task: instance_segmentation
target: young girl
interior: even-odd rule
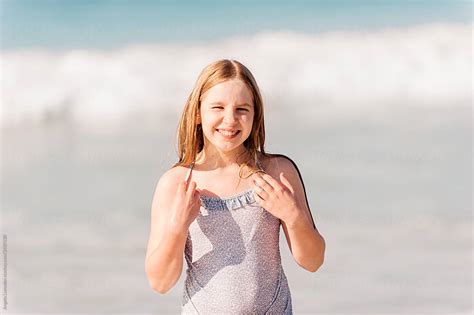
[[[201,73],[186,103],[179,126],[178,148],[179,161],[159,179],[152,203],[151,228],[146,257],[145,268],[150,285],[155,291],[164,294],[174,286],[182,272],[184,254],[187,266],[181,314],[292,314],[292,301],[287,279],[282,267],[279,246],[280,225],[282,225],[289,248],[298,265],[314,273],[324,261],[325,241],[316,228],[308,204],[302,179],[294,162],[284,155],[264,153],[265,136],[263,102],[256,82],[250,71],[242,64],[234,60],[219,60],[207,66]]]

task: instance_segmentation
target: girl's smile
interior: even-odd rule
[[[240,132],[240,130],[236,130],[230,131],[223,129],[216,129],[216,131],[218,131],[224,139],[229,140],[236,138],[237,136]]]

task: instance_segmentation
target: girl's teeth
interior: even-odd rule
[[[231,136],[236,134],[237,132],[238,131],[233,132],[223,131],[224,130],[219,130],[219,132],[226,136]]]

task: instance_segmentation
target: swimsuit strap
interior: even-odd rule
[[[184,180],[186,182],[188,181],[191,174],[192,169],[195,163],[195,160],[194,160],[189,167],[188,171]]]
[[[259,169],[263,170],[263,169],[262,165],[261,165],[259,160],[257,158],[256,164],[257,162],[257,167],[258,165]]]

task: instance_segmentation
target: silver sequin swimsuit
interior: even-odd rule
[[[282,267],[279,246],[280,220],[257,204],[252,188],[233,196],[225,199],[201,195],[201,204],[200,213],[190,226],[185,246],[185,259],[187,263],[186,277],[184,287],[181,314],[292,314],[292,301],[287,279]],[[188,174],[193,170],[191,164]]]

